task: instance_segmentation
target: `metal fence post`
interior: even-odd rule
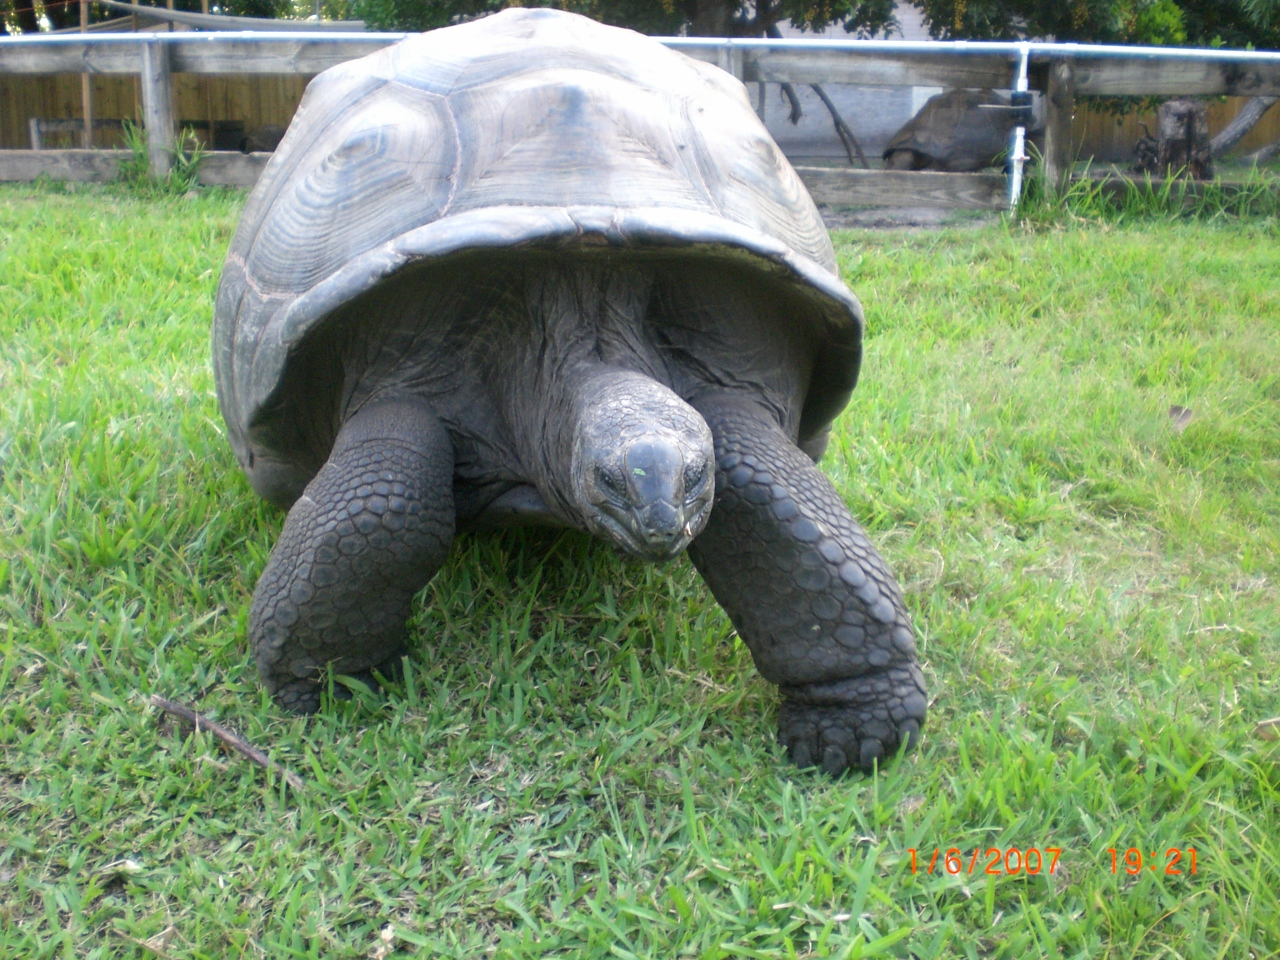
[[[170,75],[169,47],[157,36],[150,36],[142,44],[141,90],[143,103],[143,115],[151,173],[156,178],[164,178],[170,170],[175,142]]]
[[[1046,188],[1051,192],[1059,193],[1067,189],[1070,183],[1074,154],[1072,150],[1072,125],[1075,109],[1075,99],[1073,61],[1069,59],[1056,59],[1050,64],[1046,100],[1046,122],[1044,159]]]
[[[1016,209],[1022,193],[1025,160],[1029,159],[1025,154],[1026,119],[1015,112],[1018,125],[1014,128],[1010,155],[1012,167],[1009,179],[1009,209]],[[1017,74],[1012,105],[1016,108],[1020,106],[1029,110],[1029,84],[1028,75],[1030,52],[1030,43],[1023,42],[1018,44],[1019,53]]]

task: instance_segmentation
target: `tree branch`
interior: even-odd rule
[[[802,117],[803,113],[797,92],[792,84],[788,83],[781,83],[781,94],[789,101],[790,107],[789,120],[792,125],[797,124]]]
[[[802,118],[803,113],[797,92],[791,83],[781,83],[781,94],[789,101],[790,107],[789,122],[794,125]],[[765,25],[763,32],[767,37],[781,40],[782,36],[775,22],[770,21]]]
[[[864,169],[870,169],[867,159],[860,145],[838,111],[837,107],[820,84],[812,84],[811,87],[823,102],[831,115],[836,131],[846,151],[850,165],[854,165],[855,160],[854,153]]]
[[[1232,121],[1215,137],[1211,139],[1209,147],[1211,157],[1218,158],[1243,138],[1262,118],[1279,98],[1272,96],[1255,96],[1250,99]]]

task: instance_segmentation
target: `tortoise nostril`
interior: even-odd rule
[[[672,542],[680,537],[685,527],[683,513],[672,505],[664,501],[658,501],[640,512],[639,516],[641,533],[646,542],[653,544]]]

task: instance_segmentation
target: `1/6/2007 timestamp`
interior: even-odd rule
[[[1062,850],[1058,848],[1002,848],[991,847],[987,849],[975,848],[969,858],[959,848],[949,848],[945,852],[935,847],[930,857],[927,851],[919,851],[915,848],[908,848],[911,858],[911,874],[915,874],[922,868],[926,874],[932,875],[936,872],[954,875],[981,873],[997,875],[1038,874],[1044,869],[1051,874],[1055,873]],[[922,852],[926,855],[918,860],[917,855]]]
[[[1195,848],[1167,848],[1162,857],[1158,851],[1146,852],[1139,848],[1130,847],[1122,851],[1108,847],[1111,863],[1111,871],[1114,875],[1122,869],[1127,873],[1133,875],[1139,874],[1145,869],[1151,872],[1169,875],[1197,874],[1197,853]]]

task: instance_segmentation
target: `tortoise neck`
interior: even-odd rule
[[[551,510],[579,528],[588,528],[575,475],[575,457],[587,435],[597,438],[610,432],[619,437],[628,429],[661,418],[663,410],[682,401],[653,377],[655,360],[645,356],[641,335],[651,282],[647,271],[634,267],[579,262],[575,264],[544,264],[528,270],[523,281],[527,332],[517,353],[518,370],[503,387],[511,438],[527,473]]]

